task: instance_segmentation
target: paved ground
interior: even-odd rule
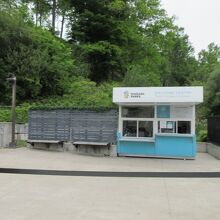
[[[0,174],[0,220],[26,220],[39,219],[52,220],[73,219],[79,220],[83,219],[106,220],[110,219],[121,220],[137,220],[141,219],[158,220],[176,220],[180,219],[189,220],[194,220],[220,219],[220,178],[205,179],[186,179],[182,178],[178,179],[158,178],[120,178],[98,177],[76,177],[54,176],[22,175],[20,174]],[[51,169],[70,170],[91,170],[116,171],[220,171],[220,162],[207,154],[198,154],[197,160],[187,160],[132,158],[111,158],[93,157],[56,152],[51,152],[27,149],[26,148],[13,150],[7,149],[0,149],[0,168],[17,168]]]

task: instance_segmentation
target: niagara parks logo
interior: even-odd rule
[[[126,91],[124,93],[124,98],[128,99],[127,98],[129,97],[129,93],[130,92]]]

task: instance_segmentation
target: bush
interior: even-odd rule
[[[26,147],[27,146],[27,142],[24,140],[16,140],[16,147]]]
[[[198,133],[197,137],[197,141],[200,142],[206,142],[207,140],[207,130],[200,130]]]
[[[28,120],[28,111],[31,109],[49,109],[47,110],[54,109],[93,109],[97,110],[115,108],[117,107],[112,103],[112,91],[113,87],[117,87],[118,83],[113,82],[109,83],[105,83],[98,85],[94,82],[84,78],[80,77],[78,78],[73,78],[66,86],[66,94],[62,96],[55,96],[43,99],[30,103],[24,103],[16,107],[16,117],[17,115],[16,123],[26,123]],[[0,108],[0,122],[11,122],[11,108]]]
[[[11,120],[11,110],[12,109],[8,108],[1,107],[0,110],[0,122],[10,122]]]
[[[197,118],[196,123],[196,129],[197,137],[197,141],[202,142],[207,140],[207,119],[201,118]]]
[[[26,123],[28,120],[28,113],[29,109],[33,106],[31,105],[26,103],[22,105],[16,107],[16,123]],[[0,108],[0,122],[11,122],[11,108]]]

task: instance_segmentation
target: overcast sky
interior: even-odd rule
[[[196,54],[202,49],[206,49],[209,43],[214,42],[220,46],[220,0],[160,0],[163,7],[167,12],[169,16],[176,16],[176,24],[184,28],[186,33],[189,37],[189,39],[195,49]]]

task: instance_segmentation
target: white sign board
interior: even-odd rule
[[[171,106],[171,115],[170,113],[171,118],[192,118],[193,116],[193,107],[191,106]]]
[[[196,87],[127,87],[113,88],[113,102],[116,103],[120,104],[139,103],[172,103],[199,103],[203,102],[203,87]]]

